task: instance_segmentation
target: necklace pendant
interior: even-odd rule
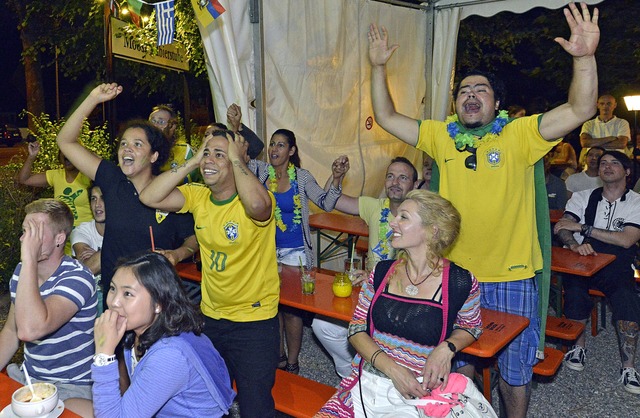
[[[414,296],[418,295],[419,291],[418,287],[412,284],[410,284],[406,286],[404,290],[406,294],[410,296]]]

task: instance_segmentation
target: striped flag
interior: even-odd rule
[[[158,46],[166,45],[173,43],[175,31],[175,4],[173,0],[155,4],[158,39]]]
[[[214,19],[218,18],[221,14],[225,12],[225,8],[222,6],[218,0],[191,0],[194,9],[195,15],[201,26],[206,27],[213,22]]]

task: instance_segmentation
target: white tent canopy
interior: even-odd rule
[[[416,163],[421,161],[420,153],[388,134],[372,121],[366,32],[370,22],[377,22],[388,29],[391,42],[401,45],[388,65],[390,91],[399,111],[412,117],[442,119],[448,114],[459,24],[460,20],[472,15],[491,16],[501,11],[524,12],[535,7],[558,8],[566,5],[568,0],[434,0],[424,2],[416,8],[401,7],[403,0],[219,0],[228,11],[210,25],[200,28],[205,48],[216,118],[225,122],[227,106],[237,102],[243,110],[243,122],[256,130],[267,144],[271,135],[277,128],[288,128],[296,133],[303,166],[311,171],[322,185],[328,176],[332,160],[343,153],[349,156],[351,165],[345,184],[345,192],[352,195],[378,195],[381,191],[385,166],[393,156],[403,155]],[[588,0],[592,5],[602,0]]]

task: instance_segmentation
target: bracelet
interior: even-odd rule
[[[594,227],[590,225],[582,225],[580,234],[585,237],[587,238],[591,237],[593,230]]]
[[[384,351],[381,349],[379,349],[373,353],[370,359],[370,363],[374,368],[375,366],[375,361],[378,355]]]

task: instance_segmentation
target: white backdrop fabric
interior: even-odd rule
[[[491,16],[501,11],[523,12],[535,7],[559,8],[567,5],[569,0],[434,0],[435,13],[431,15],[424,11],[367,0],[261,0],[262,26],[249,23],[249,0],[219,0],[227,11],[208,27],[200,27],[207,59],[207,65],[217,120],[226,122],[226,108],[232,103],[240,104],[243,112],[243,122],[254,129],[257,125],[255,109],[249,105],[256,97],[254,69],[255,54],[262,54],[264,86],[263,90],[266,131],[263,140],[268,144],[270,136],[277,128],[287,128],[296,133],[303,166],[312,172],[321,185],[329,177],[331,161],[343,153],[350,157],[351,169],[346,178],[344,189],[346,194],[378,196],[382,188],[385,168],[393,156],[404,155],[420,168],[421,154],[388,134],[375,124],[368,130],[367,119],[373,116],[370,97],[370,72],[367,54],[366,33],[369,23],[374,22],[387,27],[391,42],[401,45],[388,64],[389,89],[399,112],[418,118],[427,117],[442,120],[451,112],[450,92],[452,87],[458,29],[460,20],[472,15]],[[433,45],[426,45],[427,18],[434,20]],[[425,72],[426,54],[429,49],[434,55],[430,73]],[[425,115],[424,100],[430,100],[430,113]],[[262,39],[263,51],[257,44],[254,39]],[[252,31],[262,27],[261,32],[257,38]],[[596,4],[603,0],[585,0],[589,4]]]

